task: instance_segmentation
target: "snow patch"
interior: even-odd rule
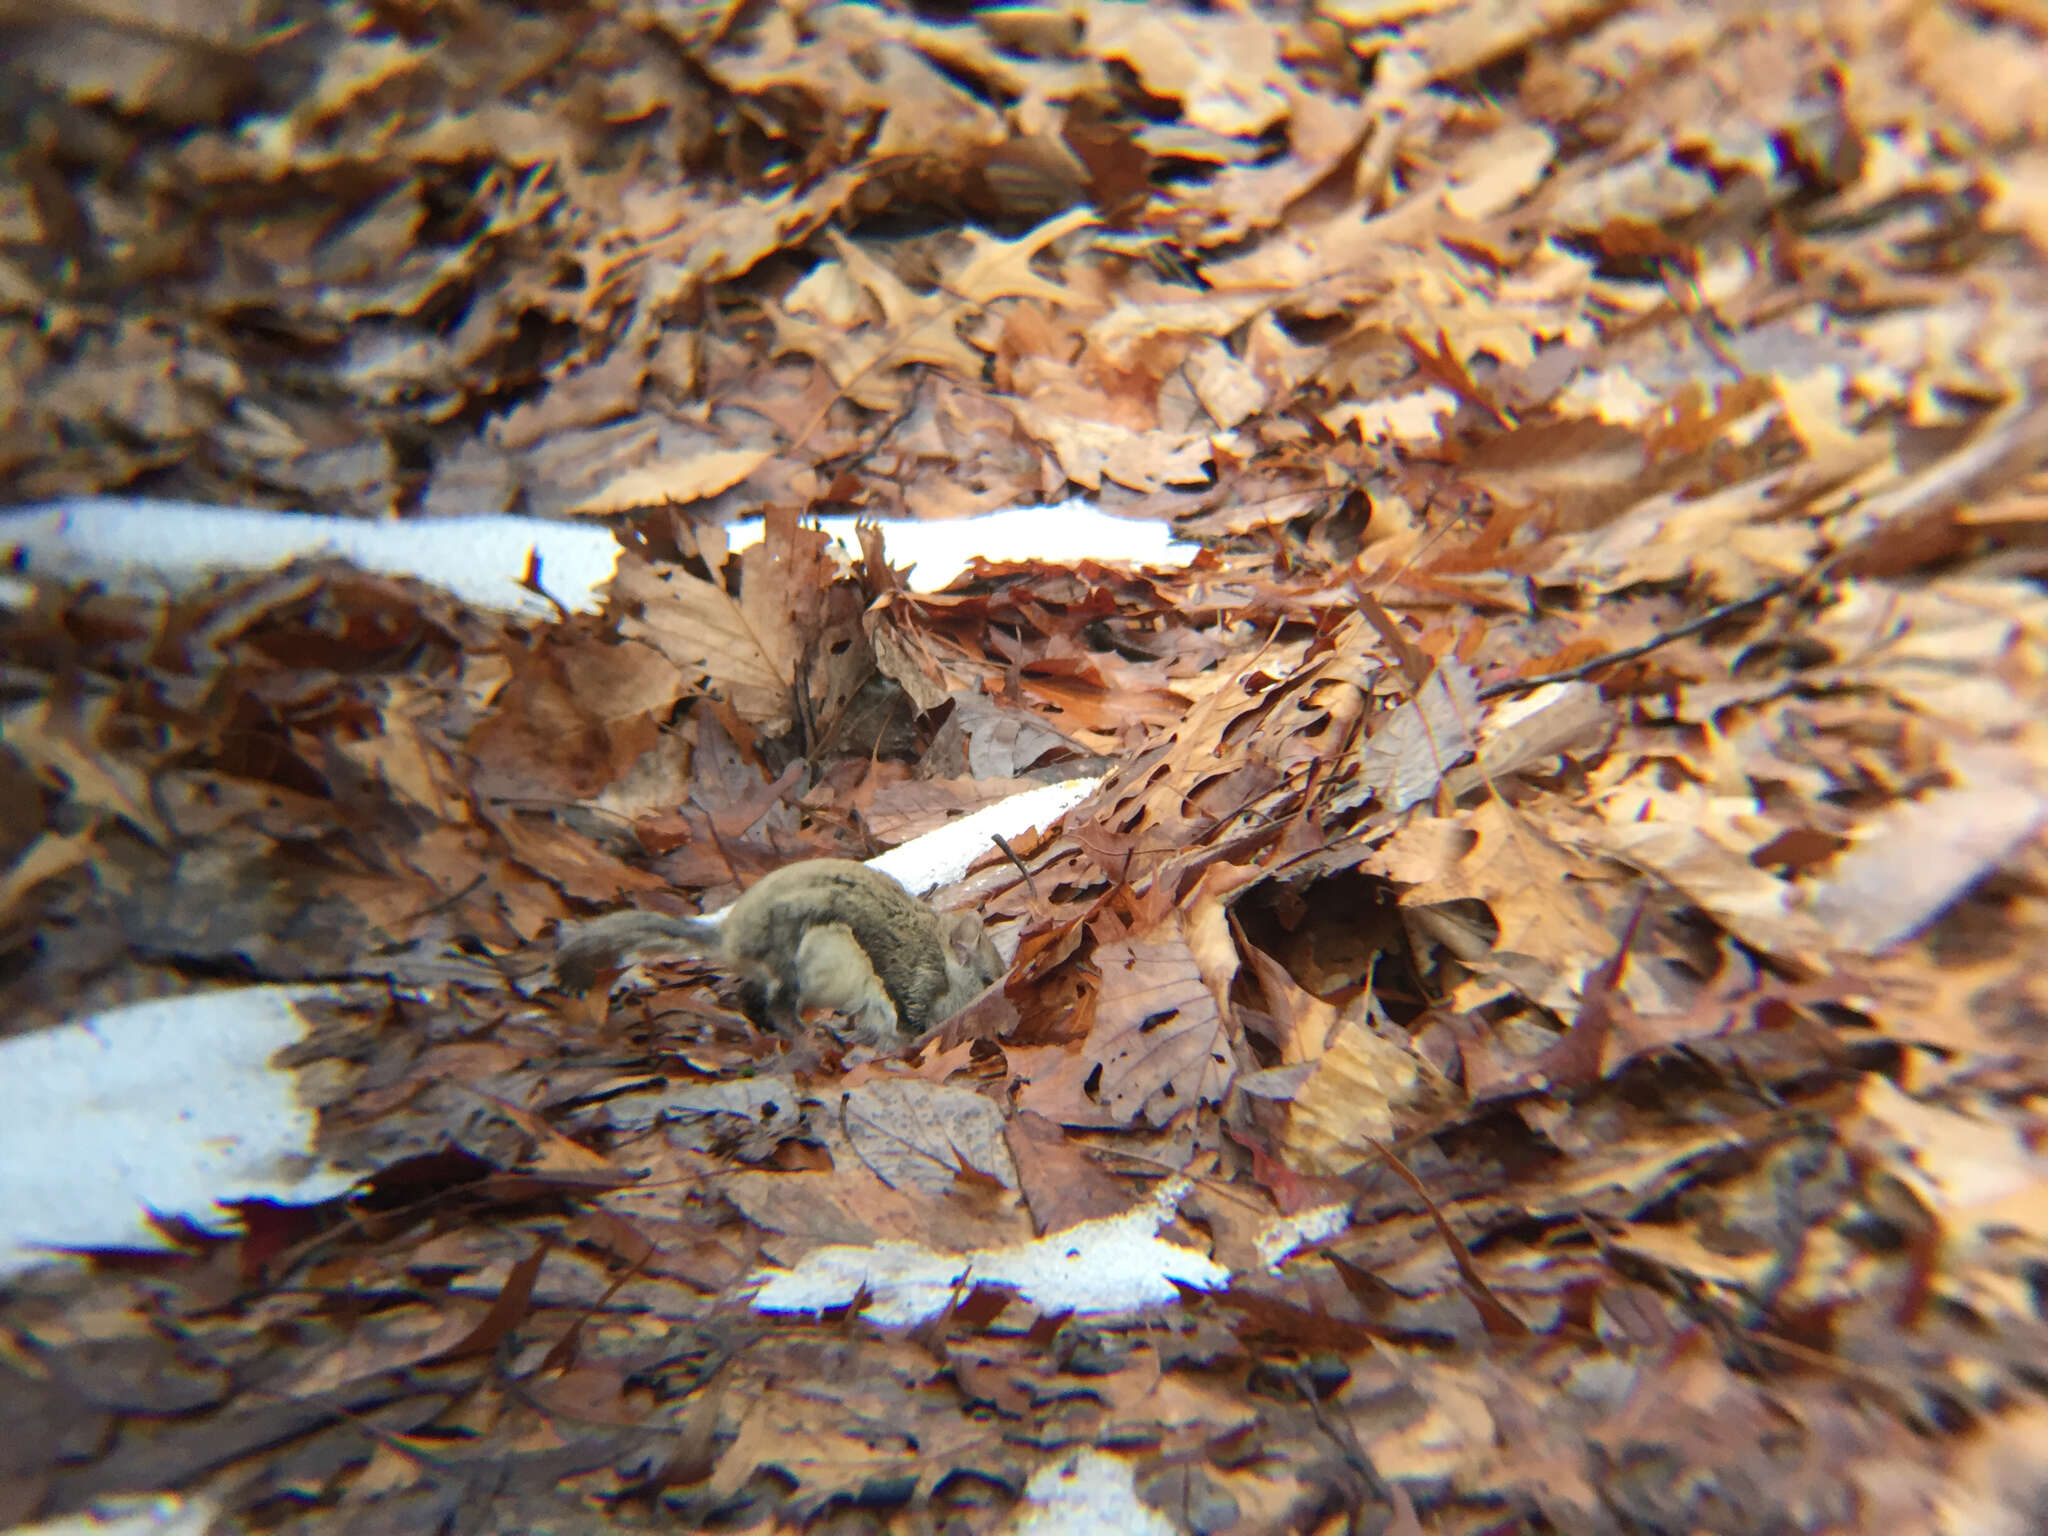
[[[123,591],[183,590],[226,572],[280,568],[298,559],[343,558],[369,572],[426,581],[477,607],[544,618],[555,612],[546,600],[520,586],[532,557],[539,559],[541,585],[567,608],[591,613],[602,607],[601,590],[613,575],[620,548],[609,529],[509,516],[489,516],[380,522],[129,498],[75,498],[0,515],[0,554],[22,571],[76,581],[98,581]]]
[[[1300,1248],[1331,1240],[1342,1233],[1349,1225],[1351,1208],[1349,1202],[1338,1202],[1275,1218],[1262,1229],[1254,1243],[1262,1261],[1271,1269],[1277,1271],[1283,1262]]]
[[[1048,506],[1014,508],[1002,512],[944,521],[881,521],[885,555],[891,566],[912,566],[911,586],[921,591],[939,590],[965,571],[974,557],[992,562],[1072,564],[1083,559],[1154,566],[1186,566],[1199,546],[1173,540],[1169,524],[1116,518],[1079,498]],[[828,516],[810,520],[850,551],[857,553],[856,517]],[[729,525],[729,546],[739,550],[764,538],[764,519],[750,517]]]
[[[1109,1531],[1129,1536],[1175,1536],[1181,1529],[1162,1513],[1146,1505],[1137,1494],[1131,1463],[1096,1449],[1080,1449],[1038,1469],[1027,1482],[1022,1508],[1006,1529],[1010,1536],[1096,1536]]]
[[[1159,1238],[1158,1232],[1194,1187],[1188,1179],[1175,1178],[1162,1185],[1148,1202],[1118,1215],[1080,1223],[1055,1234],[1007,1247],[947,1255],[904,1241],[822,1247],[804,1255],[792,1269],[759,1274],[753,1305],[762,1312],[820,1312],[848,1305],[865,1289],[871,1300],[862,1315],[881,1326],[912,1326],[940,1313],[952,1298],[984,1283],[1012,1289],[1044,1312],[1124,1313],[1178,1300],[1177,1283],[1205,1290],[1227,1286],[1230,1273],[1200,1253]]]
[[[170,1245],[149,1219],[151,1211],[215,1231],[225,1225],[219,1202],[255,1197],[309,1204],[342,1194],[356,1177],[325,1165],[312,1153],[316,1114],[298,1101],[290,1074],[270,1068],[274,1053],[305,1038],[306,1021],[293,1004],[318,988],[252,987],[129,1005],[62,1026],[0,1041],[0,1080],[10,1085],[11,1108],[0,1120],[0,1278],[23,1271],[68,1248],[163,1250]]]
[[[1099,777],[1084,777],[1045,785],[1012,795],[869,860],[869,866],[893,877],[914,893],[924,893],[959,881],[971,864],[991,848],[993,834],[1013,839],[1032,829],[1048,827],[1089,796],[1100,782]]]
[[[429,582],[476,607],[539,618],[554,614],[550,602],[521,585],[531,561],[538,560],[540,586],[568,610],[599,612],[621,548],[609,526],[503,515],[382,521],[230,508],[141,498],[79,497],[0,513],[0,562],[23,572],[135,591],[190,588],[225,572],[279,568],[301,559],[343,558],[368,571]],[[1167,524],[1116,519],[1080,500],[945,522],[881,521],[890,562],[914,565],[913,586],[934,591],[965,570],[973,556],[1002,561],[1127,561],[1155,565],[1186,565],[1197,546],[1173,541]],[[829,517],[817,521],[849,550],[858,550],[853,517]],[[762,538],[762,520],[749,518],[728,529],[735,549]],[[0,599],[18,605],[26,591],[16,582],[0,591]]]

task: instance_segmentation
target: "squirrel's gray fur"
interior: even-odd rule
[[[854,1018],[858,1036],[874,1043],[922,1033],[951,1016],[1003,974],[1005,968],[976,913],[939,913],[885,874],[850,860],[813,858],[776,869],[746,890],[720,923],[637,910],[607,914],[568,931],[558,945],[555,972],[567,989],[585,992],[599,975],[633,959],[679,953],[724,961],[738,973],[748,1014],[772,1027],[807,1006],[828,1008]]]

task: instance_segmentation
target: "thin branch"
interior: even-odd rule
[[[992,834],[993,840],[1019,872],[1034,903],[1041,900],[1031,873],[1016,853],[1007,839],[1002,834]]]
[[[1675,628],[1641,644],[1609,652],[1573,667],[1550,673],[1498,682],[1479,689],[1476,697],[1481,701],[1529,691],[1551,684],[1581,680],[1597,671],[1644,656],[1664,646],[1707,629],[1727,618],[1770,601],[1792,590],[1793,583],[1777,579],[1745,597],[1719,605]]]

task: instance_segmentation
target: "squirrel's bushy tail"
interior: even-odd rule
[[[719,928],[698,918],[677,917],[652,911],[630,910],[607,914],[564,930],[558,942],[554,971],[556,983],[566,991],[587,992],[602,972],[617,970],[636,960],[661,956],[714,956],[720,953]]]

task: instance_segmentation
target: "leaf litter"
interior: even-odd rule
[[[2028,6],[1322,5],[1294,14],[1107,3],[982,9],[773,4],[127,13],[117,4],[16,18],[0,77],[29,127],[0,161],[0,472],[22,500],[123,493],[406,520],[510,512],[604,520],[625,546],[602,613],[485,613],[425,584],[322,560],[155,593],[9,578],[0,758],[8,1030],[261,981],[329,984],[286,1061],[351,1194],[320,1206],[242,1200],[230,1237],[159,1222],[160,1249],[23,1272],[6,1291],[0,1518],[72,1516],[118,1494],[183,1493],[250,1530],[581,1529],[636,1523],[998,1529],[1027,1489],[1113,1463],[1164,1528],[1230,1531],[2022,1530],[2044,1495],[2044,858],[2044,209],[2041,17]],[[558,923],[625,903],[707,911],[792,858],[868,855],[1030,786],[1092,775],[1100,787],[1055,823],[986,851],[961,885],[1014,963],[1004,986],[917,1047],[871,1060],[751,1031],[702,966],[658,966],[607,1001],[532,989]],[[808,515],[944,518],[1081,491],[1205,546],[1189,569],[981,560],[943,592],[910,593],[875,538],[834,554]],[[1017,1258],[1115,1227],[1178,1289],[1034,1288]],[[789,1312],[748,1306],[837,1263],[839,1291]],[[720,524],[754,513],[764,542],[734,553]],[[899,1308],[882,1254],[932,1302]]]

